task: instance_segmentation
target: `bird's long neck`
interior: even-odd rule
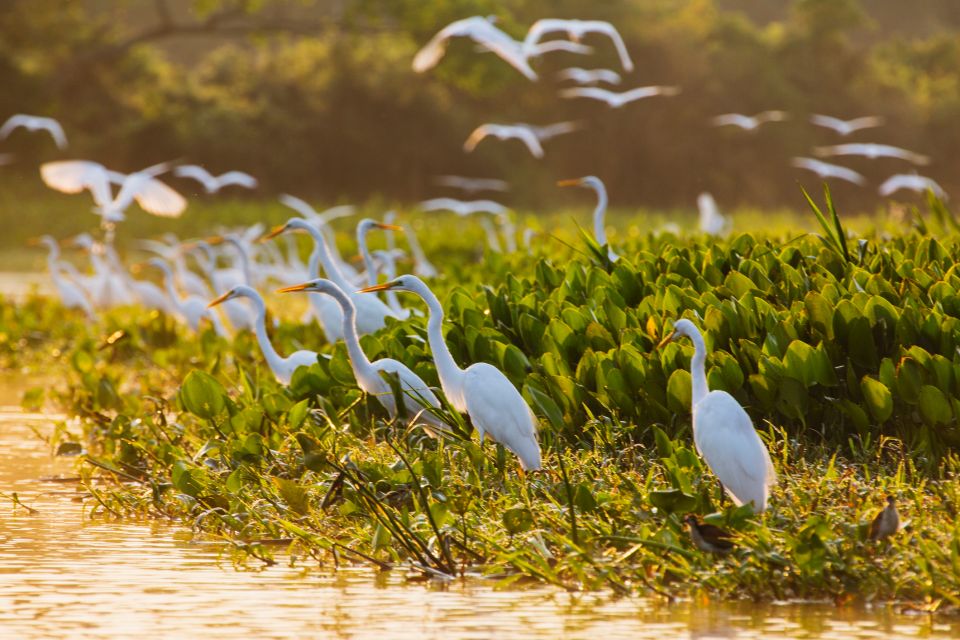
[[[601,245],[607,244],[605,228],[605,216],[608,203],[608,197],[604,186],[598,185],[594,187],[597,194],[597,204],[593,214],[594,235],[597,242]]]
[[[258,295],[248,295],[256,311],[255,325],[254,329],[257,340],[266,361],[275,375],[280,371],[286,361],[276,350],[271,341],[266,329],[266,307],[263,298]]]
[[[706,351],[705,343],[700,333],[696,333],[690,337],[694,345],[694,353],[691,363],[692,393],[692,403],[694,406],[702,400],[708,393],[708,387],[705,369]]]
[[[374,261],[367,246],[366,239],[366,231],[363,227],[358,227],[357,232],[357,242],[358,248],[363,260],[366,272],[368,286],[373,286],[377,284],[378,276],[378,272],[375,266]]]
[[[311,225],[307,228],[315,242],[315,247],[310,259],[310,274],[311,278],[315,278],[319,277],[318,270],[319,264],[322,264],[327,277],[342,289],[349,290],[351,286],[346,279],[339,267],[333,259],[331,255],[330,250],[323,233]]]
[[[56,277],[57,265],[60,255],[60,250],[58,245],[54,242],[51,242],[47,244],[49,251],[47,258],[47,263],[48,269],[53,276]]]
[[[413,229],[408,225],[404,225],[404,229],[408,244],[416,262],[421,263],[427,262],[426,256]],[[394,247],[390,247],[388,242],[388,250],[392,251]]]
[[[363,350],[360,344],[359,336],[356,327],[356,308],[349,296],[341,290],[329,293],[340,305],[342,312],[342,331],[353,371],[358,381],[376,379],[378,374]]]
[[[425,288],[417,291],[426,303],[429,311],[428,330],[428,339],[441,384],[445,394],[449,396],[459,397],[464,371],[456,363],[444,339],[442,328],[444,316],[443,308],[436,296],[429,289]]]
[[[232,240],[231,244],[237,252],[239,266],[242,272],[244,279],[244,283],[248,286],[253,286],[250,267],[250,259],[244,247],[238,242]]]
[[[174,279],[172,271],[165,263],[159,266],[163,272],[163,278],[164,286],[168,295],[179,310],[183,311],[183,303],[174,285]]]
[[[488,245],[491,251],[498,253],[502,252],[496,230],[491,221],[487,217],[483,216],[480,219],[480,223],[484,230],[487,237]]]

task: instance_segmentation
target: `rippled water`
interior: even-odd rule
[[[604,638],[809,638],[960,637],[960,625],[899,614],[887,606],[871,611],[808,605],[770,606],[685,603],[669,605],[638,598],[613,598],[607,594],[570,594],[546,587],[501,592],[478,580],[443,585],[408,585],[401,571],[378,575],[368,570],[341,571],[332,575],[281,566],[238,571],[217,544],[177,541],[177,527],[150,523],[108,522],[88,519],[82,491],[76,484],[50,481],[51,477],[74,473],[71,461],[52,457],[30,427],[44,433],[52,429],[48,418],[0,407],[0,508],[0,637],[33,638],[92,637],[397,638]],[[37,513],[11,505],[13,491]]]

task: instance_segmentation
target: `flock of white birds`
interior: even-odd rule
[[[289,384],[297,368],[315,363],[320,355],[312,350],[279,355],[268,336],[266,304],[260,292],[272,284],[282,284],[281,292],[311,293],[307,321],[317,320],[330,343],[344,339],[359,387],[377,398],[392,417],[402,417],[434,434],[448,429],[435,391],[403,364],[391,359],[368,361],[358,337],[384,328],[388,317],[401,321],[418,312],[401,305],[395,292],[410,291],[427,302],[428,336],[443,391],[451,406],[468,415],[482,438],[487,434],[517,455],[523,469],[542,468],[534,414],[515,386],[494,366],[481,362],[462,369],[454,360],[442,337],[443,308],[423,279],[435,278],[439,272],[424,254],[410,225],[395,226],[392,211],[381,222],[364,218],[358,225],[356,238],[365,269],[359,270],[340,255],[331,221],[355,214],[350,205],[319,212],[302,199],[283,194],[279,200],[298,215],[268,233],[262,225],[184,243],[171,234],[140,244],[155,257],[127,269],[113,247],[114,230],[135,201],[144,211],[158,216],[179,217],[187,207],[187,199],[160,178],[169,171],[174,178],[196,181],[207,195],[229,188],[256,189],[256,178],[235,170],[217,176],[196,165],[159,164],[126,175],[87,159],[46,162],[39,170],[47,186],[66,193],[90,192],[103,234],[101,241],[86,233],[64,242],[89,252],[90,270],[82,273],[61,257],[61,243],[47,235],[37,241],[48,249],[48,271],[64,305],[94,318],[99,310],[135,303],[171,315],[196,332],[207,322],[223,337],[244,329],[254,331],[268,366],[280,383]],[[668,339],[688,336],[696,347],[692,363],[694,436],[699,451],[735,502],[763,510],[775,477],[768,453],[745,411],[729,394],[707,390],[704,371],[705,345],[694,324],[681,319]],[[482,52],[493,52],[533,82],[539,78],[530,63],[555,50],[587,56],[594,51],[581,40],[597,36],[611,41],[625,73],[635,68],[617,28],[603,21],[545,19],[533,24],[523,40],[516,40],[495,26],[493,18],[475,16],[452,23],[439,32],[414,56],[413,69],[421,73],[439,64],[452,37],[471,38]],[[561,97],[593,99],[617,108],[646,98],[679,95],[678,86],[637,87],[616,93],[596,85],[622,83],[621,74],[609,69],[568,68],[558,75],[580,86],[562,90]],[[450,211],[460,216],[475,216],[486,229],[491,250],[516,250],[517,233],[509,208],[491,199],[465,200],[443,197],[420,202],[422,211]],[[486,123],[475,128],[463,146],[468,153],[488,137],[522,142],[533,157],[542,158],[547,140],[582,130],[578,122],[560,122],[544,126]],[[858,155],[869,158],[891,157],[919,165],[929,163],[925,156],[885,144],[850,143],[813,149],[819,157]],[[595,238],[613,262],[620,258],[607,242],[605,220],[608,197],[603,182],[595,176],[560,181],[558,185],[591,188],[598,198],[593,220]],[[54,119],[20,114],[10,117],[0,130],[0,140],[18,128],[48,132],[61,150],[68,146],[64,130]],[[711,118],[711,124],[756,132],[767,124],[791,119],[784,111],[771,110],[752,116],[730,113]],[[469,194],[507,191],[510,185],[501,179],[438,175],[436,184]],[[793,165],[823,177],[864,185],[867,179],[852,169],[812,158],[795,158]],[[709,193],[699,195],[700,229],[713,235],[729,232],[730,224]],[[843,136],[883,125],[882,118],[870,116],[847,121],[815,114],[809,121]],[[879,186],[883,196],[904,189],[945,193],[932,179],[914,174],[897,174]],[[396,277],[397,261],[407,253],[397,248],[394,232],[405,231],[414,274]],[[307,233],[314,246],[306,265],[300,258],[293,232]],[[387,233],[386,251],[368,251],[366,237],[374,229]],[[386,376],[396,376],[405,397],[398,403]],[[148,267],[161,277],[162,287],[139,277]],[[526,228],[521,235],[527,248],[534,231]],[[282,252],[271,240],[281,237],[288,243]],[[560,40],[544,39],[558,33]],[[382,273],[387,284],[377,284]]]

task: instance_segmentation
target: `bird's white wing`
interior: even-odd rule
[[[621,36],[616,28],[608,22],[598,21],[589,21],[586,25],[587,30],[601,33],[608,36],[614,44],[623,67],[628,72],[633,70],[634,66]]]
[[[882,116],[864,116],[845,122],[850,132],[852,132],[867,128],[872,128],[880,126],[884,124],[885,120]]]
[[[724,391],[712,391],[694,406],[694,437],[697,448],[711,469],[738,504],[746,504],[752,500],[759,511],[766,507],[767,488],[775,482],[769,454],[755,430],[750,418],[736,400]]]
[[[12,131],[21,126],[25,126],[29,120],[29,116],[22,114],[17,114],[8,118],[0,129],[0,139],[5,139]]]
[[[462,207],[466,208],[468,213],[490,213],[500,215],[505,214],[509,209],[500,203],[487,199],[482,200],[477,200],[459,203]]]
[[[417,52],[412,63],[412,69],[418,73],[423,73],[435,66],[444,55],[445,53],[450,36],[448,30],[449,26],[436,34],[432,39]]]
[[[279,197],[279,201],[286,206],[294,210],[306,219],[314,219],[320,215],[312,208],[312,206],[300,198],[287,194],[283,194]]]
[[[464,143],[463,147],[465,151],[472,152],[480,142],[489,135],[493,134],[495,129],[494,125],[484,124],[478,127],[472,132]]]
[[[740,114],[731,113],[729,114],[722,114],[714,117],[710,120],[714,125],[719,126],[734,125],[746,129],[752,128],[756,126],[756,121],[751,117]]]
[[[811,171],[824,178],[831,177],[845,180],[852,183],[862,186],[866,182],[866,178],[857,172],[849,168],[824,162],[809,158],[795,157],[791,162],[793,166]]]
[[[840,132],[844,130],[846,123],[841,119],[829,116],[817,114],[810,115],[810,122],[816,125],[834,130],[835,131]]]
[[[329,208],[318,214],[318,221],[322,224],[327,224],[333,220],[354,215],[356,212],[356,208],[352,205],[347,204],[345,205],[340,205]]]
[[[97,205],[102,207],[109,203],[112,197],[108,172],[103,165],[92,161],[76,160],[69,161],[56,161],[43,164],[40,169],[42,179],[47,186],[56,190],[67,193],[79,193],[85,189],[89,189]]]
[[[524,142],[531,154],[538,159],[544,157],[544,151],[538,137],[530,127],[525,125],[519,125],[514,128],[514,136]]]
[[[238,171],[229,171],[217,177],[220,187],[234,185],[244,187],[248,189],[253,189],[258,186],[258,182],[256,178],[244,172]]]
[[[134,199],[148,213],[163,217],[179,217],[186,207],[186,201],[178,192],[151,176],[138,172],[129,176],[124,182],[117,196],[111,205],[111,209],[120,212],[124,211]]]
[[[613,106],[617,101],[619,94],[597,87],[575,87],[573,88],[563,89],[559,94],[565,98],[576,98],[578,97],[589,98],[605,102],[609,105]]]
[[[530,65],[521,48],[521,44],[511,38],[487,21],[477,23],[471,35],[474,40],[482,44],[520,72],[531,81],[535,81],[539,78]]]
[[[469,367],[464,373],[464,397],[467,411],[474,425],[482,435],[488,435],[518,456],[524,469],[539,469],[541,460],[540,449],[536,435],[536,422],[529,406],[511,382],[497,368],[485,363],[478,363]]]
[[[546,53],[560,51],[584,55],[593,54],[593,48],[589,46],[584,45],[566,40],[553,40],[536,44],[526,51],[527,56],[532,57],[538,57]]]
[[[182,178],[192,179],[202,184],[205,190],[209,193],[217,190],[218,186],[216,178],[204,168],[198,165],[182,165],[175,168],[173,171],[174,176]]]
[[[679,94],[680,90],[678,87],[670,86],[648,86],[646,87],[638,87],[627,91],[620,94],[620,100],[623,102],[630,102],[659,95],[671,96]]]
[[[450,198],[435,198],[420,202],[420,207],[425,211],[449,210],[459,213],[463,208],[464,202]]]
[[[542,126],[532,127],[532,129],[538,139],[542,141],[545,141],[557,136],[576,131],[580,128],[580,124],[573,121],[565,121]]]
[[[37,118],[36,121],[38,128],[48,131],[54,140],[59,149],[64,149],[67,145],[67,141],[65,133],[62,127],[58,121],[52,118]]]
[[[570,21],[558,19],[540,19],[532,24],[523,40],[523,45],[524,49],[529,49],[535,46],[546,34],[561,31],[567,31]]]

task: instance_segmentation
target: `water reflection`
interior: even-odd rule
[[[367,570],[345,570],[329,576],[284,565],[238,572],[216,545],[177,541],[175,527],[153,523],[116,523],[85,519],[82,492],[76,485],[38,480],[72,472],[70,461],[52,458],[27,423],[50,429],[39,416],[21,416],[9,410],[0,413],[0,491],[8,495],[15,491],[36,513],[12,508],[8,498],[0,502],[0,636],[24,638],[107,637],[400,638],[601,638],[611,640],[618,638],[804,638],[959,637],[960,626],[900,615],[885,607],[870,611],[819,606],[764,606],[742,603],[721,606],[686,603],[668,606],[636,598],[614,598],[607,594],[570,594],[540,587],[502,593],[481,582],[409,586],[400,572],[376,575]]]

